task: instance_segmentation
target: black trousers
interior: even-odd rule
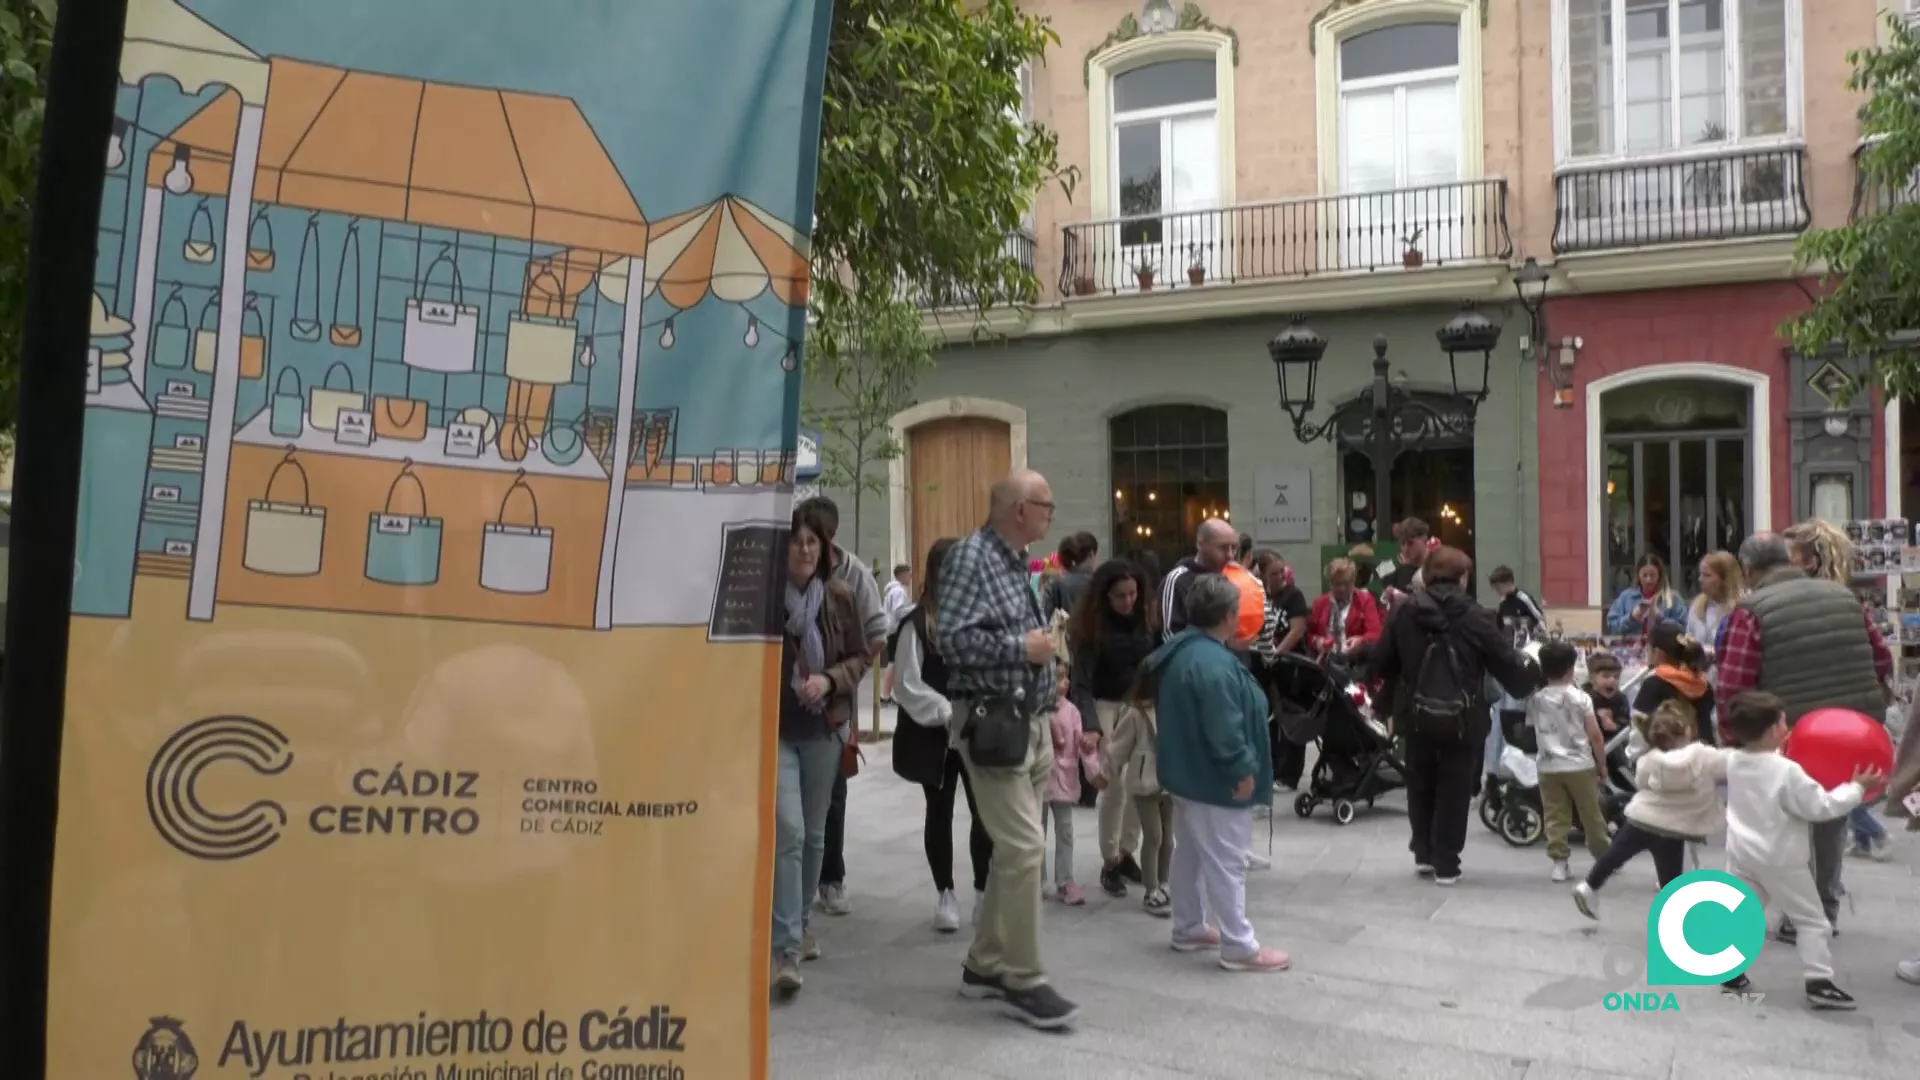
[[[1269,704],[1269,732],[1276,784],[1296,790],[1300,787],[1304,769],[1306,747],[1292,742],[1281,734],[1278,723],[1280,704],[1277,688],[1272,682],[1270,669],[1262,668],[1256,674],[1267,693]]]
[[[1417,863],[1432,866],[1438,876],[1452,876],[1460,872],[1460,856],[1465,844],[1473,794],[1482,766],[1485,739],[1438,738],[1414,735],[1407,738],[1407,795],[1411,834],[1410,849]]]
[[[843,774],[837,775],[832,792],[829,812],[825,829],[825,850],[820,879],[821,886],[843,885],[846,877],[844,853],[847,788],[847,777]]]
[[[1599,890],[1609,878],[1629,861],[1643,852],[1652,852],[1660,888],[1664,887],[1683,873],[1685,844],[1683,840],[1646,831],[1627,821],[1620,825],[1607,852],[1597,859],[1586,881],[1589,888]]]
[[[970,779],[957,751],[948,750],[943,781],[940,786],[922,785],[925,798],[924,849],[936,889],[943,892],[954,890],[952,821],[955,807],[956,790],[963,792],[971,818],[969,845],[973,886],[976,892],[985,891],[994,846],[977,812]]]

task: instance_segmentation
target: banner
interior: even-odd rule
[[[729,1080],[766,1075],[777,649],[785,526],[796,470],[796,402],[828,0],[737,0],[527,3],[523,0],[131,0],[98,238],[53,903],[49,1077],[154,1080]]]

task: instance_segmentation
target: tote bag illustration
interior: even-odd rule
[[[366,396],[354,389],[351,371],[344,362],[336,362],[325,372],[322,385],[308,391],[308,423],[314,430],[332,432],[337,430],[339,413],[344,410],[359,411],[366,409]],[[344,385],[336,386],[336,374]]]
[[[370,514],[365,575],[371,581],[400,586],[425,586],[435,584],[439,578],[443,529],[442,519],[428,516],[428,504],[424,486],[412,471],[413,461],[405,461],[389,490],[383,512]],[[402,482],[411,482],[417,497],[419,511],[418,515],[397,512],[395,507]]]
[[[220,302],[219,293],[215,291],[201,311],[194,340],[193,367],[196,372],[213,373],[217,361],[219,310]]]
[[[156,368],[179,369],[185,368],[194,349],[194,331],[189,322],[189,314],[181,295],[181,286],[175,285],[161,309],[153,330],[148,361]]]
[[[522,469],[503,498],[497,521],[484,525],[481,564],[481,586],[489,591],[526,595],[542,594],[548,591],[553,551],[553,530],[539,525],[537,499],[525,480],[526,474]],[[528,508],[528,524],[509,524],[508,517],[516,494],[523,494]]]
[[[267,333],[266,320],[259,309],[260,299],[256,294],[248,293],[245,298],[240,346],[240,376],[246,379],[259,379],[265,376],[267,361]]]
[[[388,396],[376,396],[372,408],[375,434],[378,438],[402,441],[420,441],[426,438],[428,426],[428,403],[421,400]]]
[[[292,367],[284,367],[278,377],[270,403],[269,430],[275,436],[281,438],[298,438],[304,431],[303,417],[304,403],[298,374]],[[287,389],[291,379],[291,390]]]
[[[341,249],[332,319],[329,332],[329,341],[336,346],[346,348],[357,348],[363,340],[363,330],[360,317],[361,257],[358,235],[358,218],[350,221]]]
[[[288,453],[270,474],[262,500],[249,500],[243,564],[250,571],[277,576],[311,576],[318,573],[322,564],[326,511],[310,504],[310,490],[304,469],[295,459],[295,451],[289,447]],[[300,485],[298,502],[276,502],[274,496],[278,482],[287,471]]]
[[[524,310],[509,317],[506,373],[510,378],[529,383],[556,385],[571,382],[578,337],[577,320],[537,314]],[[558,301],[565,297],[564,285],[550,272],[542,271],[529,280],[524,307],[533,307],[536,294]]]
[[[266,206],[261,206],[249,226],[248,243],[246,255],[248,271],[267,272],[272,270],[276,264],[272,227]]]
[[[475,368],[479,308],[464,304],[463,285],[453,251],[444,249],[429,266],[416,289],[416,295],[407,299],[402,359],[410,367],[442,373],[469,373]],[[435,275],[444,264],[451,282],[447,287],[447,299],[430,298]]]
[[[318,228],[319,214],[314,214],[308,219],[299,253],[299,259],[294,290],[294,308],[289,324],[289,334],[295,341],[314,342],[320,339],[321,325],[319,313],[320,299],[320,258]]]
[[[183,245],[183,257],[187,262],[199,265],[212,264],[217,252],[214,227],[207,200],[203,197],[198,203],[189,221],[188,235]]]

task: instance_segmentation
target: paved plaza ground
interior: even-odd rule
[[[1641,859],[1607,887],[1599,926],[1578,915],[1563,886],[1550,883],[1544,846],[1513,850],[1476,822],[1472,824],[1462,883],[1448,890],[1414,877],[1406,845],[1404,804],[1398,792],[1344,828],[1322,808],[1312,820],[1298,820],[1284,801],[1273,819],[1272,870],[1249,875],[1248,908],[1263,941],[1292,953],[1294,969],[1273,975],[1228,974],[1208,956],[1177,955],[1167,947],[1168,924],[1141,911],[1137,886],[1126,900],[1110,900],[1093,884],[1098,860],[1093,812],[1077,812],[1075,867],[1091,898],[1085,908],[1046,907],[1044,948],[1054,983],[1083,1008],[1077,1029],[1065,1035],[1034,1032],[956,993],[968,934],[939,935],[930,926],[934,897],[921,848],[921,791],[894,776],[882,743],[851,785],[847,849],[852,915],[813,917],[826,957],[806,966],[807,985],[797,1001],[773,1008],[772,1075],[778,1080],[929,1080],[1228,1077],[1238,1080],[1340,1077],[1487,1080],[1817,1080],[1920,1077],[1920,989],[1896,981],[1892,963],[1920,950],[1920,837],[1898,837],[1892,862],[1848,861],[1849,903],[1835,947],[1837,981],[1860,999],[1858,1013],[1812,1013],[1799,993],[1800,973],[1791,947],[1771,943],[1751,975],[1768,1000],[1749,1006],[1704,989],[1677,993],[1678,1013],[1606,1012],[1600,1001],[1608,990],[1644,989],[1645,916],[1656,889],[1650,860]],[[965,808],[956,813],[956,877],[967,887]],[[1259,822],[1255,845],[1265,850],[1268,828]]]

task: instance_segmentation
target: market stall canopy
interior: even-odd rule
[[[647,294],[659,293],[674,308],[684,310],[698,304],[709,292],[718,299],[736,304],[750,301],[770,290],[783,305],[802,306],[806,302],[809,280],[807,242],[797,229],[744,199],[728,195],[704,207],[657,222],[652,227],[646,270]]]
[[[121,82],[136,87],[149,77],[159,75],[175,79],[185,94],[196,95],[210,85],[227,85],[249,104],[262,105],[266,103],[269,78],[269,63],[174,0],[128,0],[124,40],[120,65]]]
[[[637,256],[647,253],[649,225],[577,104],[564,98],[425,82],[276,58],[272,61],[254,194],[258,202]],[[187,148],[195,193],[224,194],[227,188],[240,115],[240,98],[226,93],[184,123],[157,147],[148,164],[148,184],[161,185],[178,148]]]

